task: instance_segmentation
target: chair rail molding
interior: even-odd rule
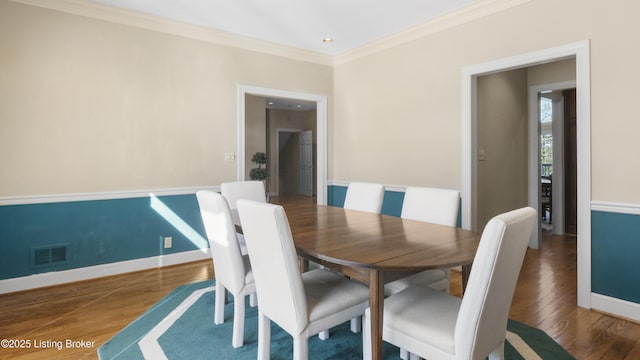
[[[615,213],[636,215],[640,215],[640,204],[626,203],[615,202],[597,201],[591,201],[591,208],[593,211],[597,211]]]
[[[57,194],[33,195],[18,196],[0,197],[0,206],[16,205],[37,204],[66,202],[83,201],[122,199],[149,197],[150,195],[158,196],[164,196],[179,195],[194,194],[199,190],[210,190],[220,192],[220,186],[204,186],[202,187],[168,188],[159,189],[137,190],[133,190],[102,192],[77,193]]]

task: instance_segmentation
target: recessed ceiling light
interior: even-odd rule
[[[301,108],[302,106],[303,105],[298,105],[300,104],[296,105],[297,108]]]
[[[331,38],[327,37],[329,38],[324,38],[322,41],[325,43],[332,43],[334,41],[333,38]]]
[[[274,105],[274,102],[273,101],[269,101],[268,104],[270,105]]]

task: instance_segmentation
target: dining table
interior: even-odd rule
[[[384,284],[427,269],[456,267],[461,265],[463,290],[466,286],[475,254],[480,240],[480,234],[460,228],[435,224],[392,216],[345,209],[334,206],[319,205],[310,201],[282,202],[289,222],[296,249],[301,260],[301,268],[304,272],[308,267],[308,262],[312,261],[369,285],[370,292],[371,352],[373,360],[382,359],[382,338],[384,303]]]

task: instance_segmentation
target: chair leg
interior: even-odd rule
[[[504,342],[502,342],[495,348],[491,352],[488,357],[489,360],[504,360]]]
[[[234,320],[233,327],[232,346],[235,348],[241,347],[243,344],[244,329],[245,311],[245,305],[244,296],[240,294],[236,295],[238,296],[234,296]]]
[[[256,307],[257,305],[257,297],[256,293],[251,293],[253,294],[249,294],[249,305],[252,307]]]
[[[362,318],[361,316],[357,316],[359,317],[352,318],[350,322],[350,328],[352,333],[358,333],[361,331],[362,327]]]
[[[270,343],[271,331],[270,319],[268,318],[259,310],[258,313],[258,349],[257,360],[270,360]]]
[[[226,294],[226,290],[223,285],[219,282],[217,282],[215,292],[214,316],[214,322],[216,325],[224,323],[224,311]]]
[[[328,328],[318,333],[318,337],[322,340],[326,340],[330,337]]]
[[[370,326],[369,309],[367,309],[364,314],[362,320],[363,352],[363,360],[372,360],[371,345],[371,330]]]
[[[296,335],[294,338],[293,345],[293,360],[308,360],[308,339],[305,333]]]

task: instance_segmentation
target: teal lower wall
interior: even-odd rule
[[[200,249],[208,248],[195,194],[167,196],[38,204],[0,206],[0,280],[22,277],[47,272],[80,268]],[[592,292],[640,304],[640,273],[636,267],[640,260],[640,215],[592,211]],[[34,250],[58,245],[67,245],[67,261],[53,265],[33,266]],[[385,215],[400,216],[404,192],[386,191],[382,211]],[[328,205],[343,207],[346,190],[345,186],[328,186]],[[164,236],[171,236],[173,240],[172,248],[164,250],[162,240]]]
[[[0,280],[25,276],[53,271],[58,271],[181,252],[208,247],[195,195],[174,195],[169,196],[87,201],[21,205],[0,206]],[[33,266],[33,250],[50,247],[58,245],[67,245],[66,261],[52,265]],[[164,249],[162,239],[166,236],[172,236],[172,248]]]
[[[626,214],[596,211],[592,211],[592,243],[591,254],[592,260],[592,292],[611,297],[636,303],[640,303],[640,272],[637,268],[640,264],[640,215]]]

